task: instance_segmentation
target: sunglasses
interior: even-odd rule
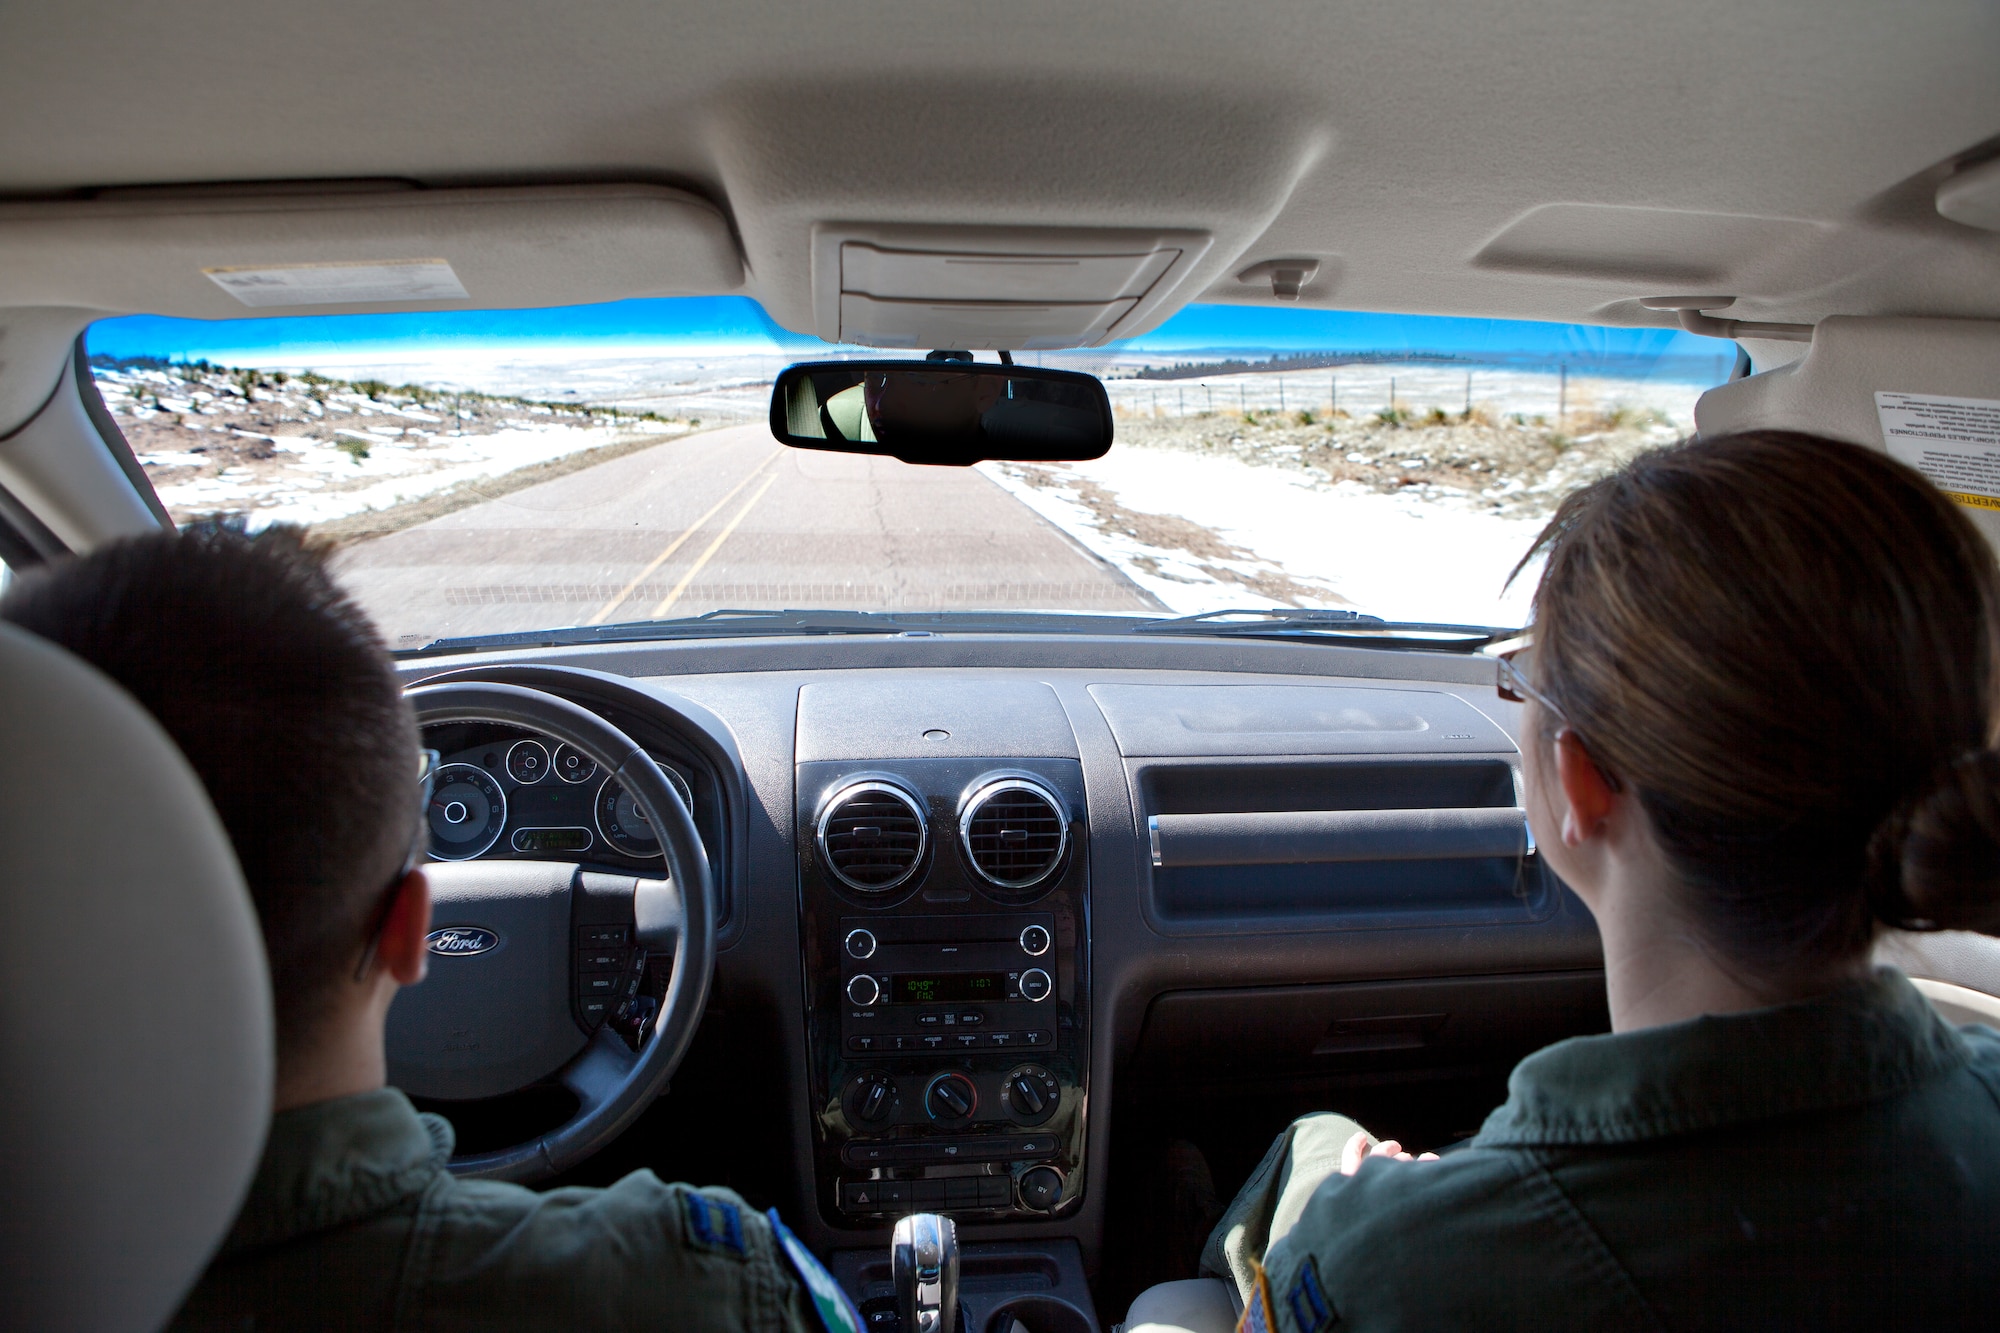
[[[363,951],[353,978],[357,982],[365,981],[378,952],[382,933],[409,874],[424,858],[428,829],[428,811],[434,791],[440,756],[436,750],[422,749],[418,758],[419,796],[417,825],[410,851],[392,883],[384,889],[376,906],[371,912]]]

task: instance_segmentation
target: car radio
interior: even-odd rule
[[[830,1224],[874,1226],[913,1211],[947,1211],[971,1221],[1044,1217],[1069,1212],[1081,1197],[1088,1013],[1087,882],[1080,766],[1073,760],[1013,760],[1001,765],[961,759],[909,759],[884,772],[822,761],[799,764],[801,884],[820,1206]]]

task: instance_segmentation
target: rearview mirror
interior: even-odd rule
[[[912,464],[966,466],[982,460],[1063,461],[1102,458],[1113,441],[1113,421],[1108,395],[1096,377],[1078,372],[954,361],[842,361],[799,364],[784,370],[774,385],[770,414],[772,433],[785,444],[801,448],[890,456]]]

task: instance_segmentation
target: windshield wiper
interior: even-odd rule
[[[1228,637],[1268,637],[1420,648],[1442,651],[1470,652],[1518,633],[1518,629],[1431,622],[1392,621],[1379,617],[1342,609],[1273,607],[1227,609],[1185,616],[1150,620],[1135,625],[1131,632]]]
[[[468,651],[699,638],[838,634],[923,635],[944,631],[1014,633],[1059,629],[1071,632],[1125,633],[1139,620],[1132,616],[1034,612],[874,612],[847,610],[767,610],[721,609],[696,616],[435,639],[422,647],[397,653],[398,657],[443,655]]]
[[[1387,620],[1346,610],[1278,607],[1239,609],[1165,618],[1109,613],[992,611],[876,612],[849,610],[768,610],[724,609],[689,617],[443,638],[395,655],[403,658],[506,649],[652,641],[775,636],[981,634],[1060,633],[1108,635],[1157,634],[1214,637],[1259,637],[1467,653],[1516,633],[1514,629]]]

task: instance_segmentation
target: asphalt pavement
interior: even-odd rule
[[[759,424],[700,433],[536,485],[346,549],[337,563],[341,578],[374,617],[393,647],[416,646],[433,638],[694,615],[716,609],[823,608],[875,610],[1018,609],[1144,612],[1162,609],[1149,595],[980,473],[966,469],[916,467],[885,459],[789,449]]]

